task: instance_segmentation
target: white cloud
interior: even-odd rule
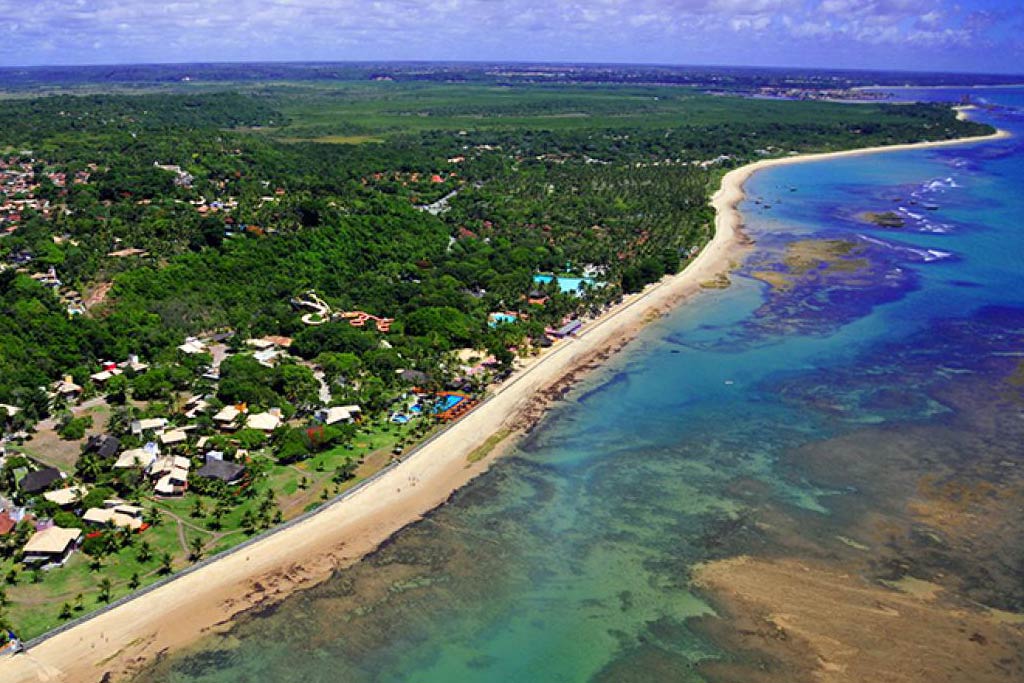
[[[784,55],[794,41],[823,50],[880,51],[885,46],[926,50],[948,45],[977,44],[989,32],[998,31],[1001,20],[984,11],[967,12],[949,0],[370,0],[70,0],[0,0],[0,63],[14,64],[55,59],[49,45],[58,45],[62,59],[77,61],[181,61],[219,59],[266,59],[509,58],[542,59],[551,54],[564,58],[643,58],[649,61],[738,54],[735,34],[757,36],[757,42],[744,42],[742,54],[757,55],[759,49]]]

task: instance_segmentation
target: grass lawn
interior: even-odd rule
[[[252,90],[274,101],[274,105],[290,118],[290,124],[279,128],[264,128],[254,132],[288,142],[308,141],[339,144],[360,144],[383,139],[391,135],[420,131],[499,130],[577,130],[621,128],[663,129],[741,124],[751,121],[778,121],[789,125],[839,120],[853,124],[876,124],[901,116],[891,108],[872,103],[855,105],[821,102],[803,102],[712,96],[687,87],[576,85],[504,86],[489,84],[375,83],[355,82],[294,82],[262,85]]]
[[[160,512],[160,523],[132,536],[131,545],[102,558],[102,565],[97,571],[90,568],[90,557],[81,551],[75,552],[65,566],[40,573],[41,582],[33,583],[33,573],[17,566],[18,582],[4,585],[9,602],[4,612],[21,638],[28,639],[46,632],[64,621],[60,616],[64,603],[72,608],[73,616],[79,616],[104,606],[100,585],[104,578],[111,582],[110,601],[132,593],[129,583],[136,573],[141,587],[160,580],[161,557],[166,553],[171,554],[173,570],[179,570],[191,564],[190,552],[193,539],[201,539],[203,558],[228,549],[252,536],[241,527],[247,511],[254,520],[253,534],[272,527],[275,513],[279,510],[283,520],[291,519],[316,506],[336,495],[379,470],[391,460],[394,447],[411,436],[412,428],[382,421],[361,426],[350,447],[340,446],[320,453],[308,460],[292,464],[281,464],[265,459],[265,474],[252,483],[251,492],[239,490],[236,498],[231,498],[220,520],[220,529],[211,528],[217,499],[191,492],[179,498],[159,499],[145,495],[139,502],[148,514],[153,507]],[[350,461],[360,462],[355,478],[340,484],[332,481],[337,468]],[[151,557],[145,563],[139,560],[139,549],[143,542],[149,544]],[[11,559],[0,563],[0,581],[15,567]],[[203,501],[201,515],[193,517],[196,499]],[[267,491],[273,491],[273,503],[267,503]],[[427,435],[440,428],[435,425]]]

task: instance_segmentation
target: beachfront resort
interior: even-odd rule
[[[0,571],[5,595],[25,605],[44,599],[52,608],[29,612],[13,609],[17,637],[25,639],[132,592],[332,500],[357,483],[400,461],[418,442],[466,416],[514,370],[519,361],[502,362],[486,349],[455,349],[437,371],[395,367],[390,392],[367,394],[368,376],[354,368],[355,357],[307,360],[294,352],[295,340],[282,334],[242,339],[230,329],[181,340],[171,362],[143,362],[135,353],[120,361],[99,361],[84,375],[68,374],[47,389],[52,418],[30,422],[16,405],[0,406],[5,426],[0,461]],[[558,296],[581,298],[594,286],[594,278],[537,275],[519,310],[490,314],[488,328],[516,331]],[[391,319],[360,312],[336,312],[313,291],[292,298],[293,313],[312,330],[329,323],[376,334],[379,347],[387,349]],[[582,318],[559,319],[531,343],[506,349],[512,358],[529,359],[564,343],[581,330]]]

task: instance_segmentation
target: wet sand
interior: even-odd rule
[[[1007,683],[1024,679],[1024,657],[1019,630],[997,614],[977,610],[944,595],[940,587],[921,581],[907,581],[885,586],[819,563],[789,559],[760,559],[741,557],[714,562],[697,569],[695,584],[709,593],[716,608],[729,619],[707,618],[703,625],[713,638],[734,652],[746,652],[748,661],[724,660],[705,662],[701,668],[713,681],[822,681],[832,683],[883,681],[892,683],[929,682]]]
[[[714,238],[683,272],[648,288],[587,325],[579,337],[560,344],[516,374],[490,400],[375,481],[299,523],[262,538],[255,543],[42,642],[26,654],[0,662],[0,676],[5,681],[95,681],[122,678],[166,652],[186,646],[213,630],[230,627],[233,615],[279,601],[296,590],[316,584],[338,568],[353,564],[396,532],[446,501],[456,490],[483,472],[505,448],[499,445],[474,463],[467,460],[493,433],[509,430],[505,446],[536,424],[550,403],[562,397],[572,383],[625,345],[644,326],[726,274],[747,248],[737,204],[744,198],[743,185],[756,171],[773,166],[883,151],[960,144],[1005,136],[1001,134],[979,138],[765,160],[727,173],[712,201],[717,213]]]

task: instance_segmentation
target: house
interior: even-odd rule
[[[19,488],[23,493],[30,494],[34,494],[43,492],[55,483],[63,480],[63,474],[55,468],[48,467],[26,474],[19,482]]]
[[[22,562],[27,565],[43,566],[48,565],[63,565],[71,554],[78,546],[82,533],[80,529],[70,529],[54,526],[33,534],[23,549],[23,557]]]
[[[111,379],[116,376],[123,374],[122,370],[116,367],[109,369],[105,369],[99,372],[90,375],[90,379],[94,382],[100,384],[104,384]]]
[[[195,428],[190,426],[165,431],[159,438],[162,445],[170,446],[185,443],[188,438],[188,432]]]
[[[274,347],[274,342],[269,340],[268,338],[261,338],[259,339],[251,338],[246,340],[246,344],[258,351],[262,351],[270,349]]]
[[[130,504],[118,499],[109,499],[104,501],[104,507],[113,509],[118,513],[141,520],[143,517],[143,508],[139,506]]]
[[[551,334],[557,338],[565,338],[576,334],[582,327],[582,320],[576,319],[568,322],[558,329],[551,332]]]
[[[206,398],[196,396],[189,399],[185,406],[186,410],[185,415],[188,419],[194,419],[201,413],[205,412],[210,405]]]
[[[112,466],[116,469],[133,469],[131,468],[145,469],[149,467],[158,456],[158,451],[155,444],[147,444],[153,448],[140,448],[128,450],[122,453],[118,459]]]
[[[405,382],[416,385],[416,384],[421,385],[429,382],[430,376],[422,371],[411,369],[408,369],[399,371],[400,378]]]
[[[279,409],[272,409],[269,411],[251,415],[246,419],[246,427],[266,432],[271,432],[278,428],[282,422]]]
[[[531,339],[531,344],[536,347],[541,348],[550,348],[553,344],[552,340],[546,336],[542,335],[541,336]]]
[[[282,351],[272,346],[269,348],[259,350],[254,353],[253,356],[259,363],[265,367],[273,367],[280,359],[282,355]]]
[[[550,299],[546,293],[540,290],[534,290],[529,293],[527,299],[528,304],[533,305],[546,305]]]
[[[130,426],[132,434],[137,436],[149,431],[156,433],[162,433],[168,424],[167,418],[150,418],[146,419],[133,420]]]
[[[182,352],[190,355],[202,353],[206,353],[206,347],[204,343],[195,337],[188,337],[183,344],[176,347]]]
[[[360,406],[356,405],[348,405],[346,406],[338,406],[320,409],[316,411],[315,418],[326,425],[332,425],[341,422],[348,423],[352,423],[361,412]]]
[[[168,496],[182,495],[187,489],[188,477],[192,462],[187,458],[180,456],[173,456],[167,455],[156,459],[151,464],[148,471],[149,476],[155,479],[154,491],[159,495]]]
[[[183,468],[175,467],[168,473],[162,476],[155,484],[154,489],[156,494],[164,496],[174,496],[184,494],[187,489],[189,471]]]
[[[111,525],[121,528],[127,528],[133,531],[140,529],[143,523],[141,517],[141,508],[128,505],[116,505],[111,507],[91,508],[82,515],[82,520],[90,525],[104,527]]]
[[[189,471],[192,462],[187,457],[179,456],[166,455],[155,459],[150,465],[148,471],[149,476],[153,478],[159,478],[177,469]]]
[[[235,483],[245,476],[246,468],[242,465],[218,459],[208,459],[207,463],[196,471],[196,476],[206,478],[219,480],[229,484]]]
[[[222,429],[233,429],[239,416],[248,412],[246,404],[240,404],[236,405],[227,405],[214,415],[213,420]]]
[[[280,348],[285,349],[289,348],[293,343],[293,338],[279,335],[268,335],[263,338],[263,340],[267,341]]]
[[[0,536],[4,536],[12,532],[16,526],[17,522],[13,518],[7,511],[0,512]]]
[[[44,493],[43,496],[46,500],[57,505],[62,508],[67,508],[72,506],[82,500],[87,492],[87,488],[80,486],[73,486],[61,489]]]
[[[63,379],[54,385],[54,393],[61,397],[69,400],[78,398],[83,393],[83,388],[75,383],[71,375],[66,375]]]
[[[130,354],[125,362],[118,364],[119,368],[130,370],[136,374],[140,374],[147,371],[149,369],[149,365],[140,361],[138,354]]]
[[[88,438],[85,447],[85,453],[95,453],[103,459],[111,459],[117,456],[118,451],[120,447],[120,439],[109,435],[95,435]]]

